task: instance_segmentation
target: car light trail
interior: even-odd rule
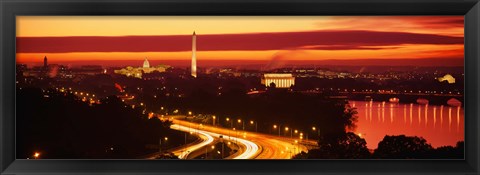
[[[181,159],[186,159],[189,154],[190,153],[207,145],[212,143],[214,140],[214,138],[212,136],[207,133],[203,131],[187,127],[179,125],[174,124],[170,126],[173,129],[182,131],[187,132],[193,132],[198,134],[199,136],[203,141],[197,144],[189,146],[180,150],[174,152],[174,154],[177,153],[177,154],[180,153],[178,157]]]
[[[207,138],[208,139],[198,144],[193,145],[186,148],[184,150],[179,156],[180,159],[185,159],[188,155],[188,154],[209,144],[213,142],[213,137],[220,138],[221,134],[191,128],[184,126],[176,124],[174,124],[170,127],[173,129],[182,131],[187,132],[194,132]],[[243,139],[235,137],[230,137],[230,139],[223,138],[232,142],[236,141],[236,142],[245,146],[245,150],[242,153],[232,159],[252,159],[256,157],[259,153],[259,146],[256,144],[250,141]]]

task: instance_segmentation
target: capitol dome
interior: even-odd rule
[[[146,57],[143,63],[143,68],[150,68],[150,65],[148,60],[147,59]]]

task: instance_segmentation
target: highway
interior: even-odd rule
[[[176,155],[181,159],[186,159],[187,156],[188,158],[188,154],[192,152],[210,144],[214,141],[214,138],[209,133],[199,130],[179,125],[173,124],[175,125],[171,125],[171,128],[177,130],[185,132],[189,132],[197,134],[198,136],[202,141],[199,143],[187,146],[188,147],[178,148],[179,149],[173,151],[174,155]]]
[[[230,140],[232,142],[245,146],[245,150],[241,150],[244,152],[232,159],[291,159],[292,156],[303,151],[307,152],[308,151],[307,147],[299,143],[296,143],[294,139],[252,132],[235,130],[194,123],[182,120],[175,119],[176,117],[170,117],[174,124],[173,129],[181,128],[183,127],[174,127],[177,126],[182,126],[190,129],[191,130],[200,131],[213,137],[219,138],[222,134],[224,139]]]
[[[200,125],[188,122],[173,119],[174,124],[170,127],[173,129],[185,132],[190,132],[195,133],[202,137],[208,137],[204,141],[198,144],[192,145],[185,148],[181,148],[173,152],[175,155],[179,155],[179,159],[183,159],[188,156],[189,153],[208,145],[214,141],[214,137],[218,139],[224,134],[212,132],[209,130],[205,130],[204,126],[200,126]],[[230,137],[228,138],[224,137],[225,140],[236,143],[244,149],[239,150],[243,152],[232,159],[251,159],[256,157],[260,153],[258,145],[251,141],[236,137]],[[195,127],[199,128],[201,129],[196,129]]]

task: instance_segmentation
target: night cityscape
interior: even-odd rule
[[[311,19],[325,26],[328,21],[339,30],[323,29],[317,32],[279,32],[261,33],[231,31],[241,34],[204,34],[193,27],[189,33],[157,36],[136,36],[127,32],[121,36],[95,37],[86,34],[55,36],[48,33],[20,31],[17,38],[16,93],[16,123],[17,159],[464,159],[464,110],[463,17],[451,16],[432,20],[419,17],[377,17],[387,20],[409,21],[425,28],[400,28],[392,23],[392,28],[414,32],[391,31],[340,30],[351,19],[363,17],[348,17],[329,19]],[[35,24],[35,20],[50,20],[24,18],[18,19],[20,29]],[[349,57],[344,59],[321,59],[325,54]],[[283,46],[279,37],[289,39]],[[264,54],[270,55],[263,59],[253,59]],[[242,55],[253,58],[242,60]],[[86,59],[82,60],[80,56],[83,52]],[[98,16],[89,18],[94,22]],[[159,58],[158,53],[167,53]]]

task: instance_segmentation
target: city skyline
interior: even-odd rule
[[[432,65],[463,66],[463,16],[438,16],[433,18],[409,16],[405,17],[392,16],[382,17],[227,17],[130,17],[124,18],[110,17],[33,17],[22,16],[17,18],[17,62],[32,65],[40,64],[44,56],[48,56],[49,62],[60,64],[80,64],[100,61],[102,65],[119,64],[148,57],[152,62],[164,61],[180,63],[191,59],[191,31],[196,30],[198,37],[197,66],[202,67],[202,62],[208,65],[229,65],[221,62],[229,62],[229,64],[268,64],[273,61],[285,62],[294,65],[304,62],[310,62],[346,65],[356,61],[374,65],[411,65],[412,60],[418,61],[414,65],[423,66]],[[44,25],[34,30],[29,27],[40,23]],[[247,28],[238,26],[249,24]],[[111,30],[118,27],[123,29]],[[108,28],[113,32],[107,33]]]
[[[463,159],[465,139],[465,86],[463,16],[393,16],[373,17],[369,16],[347,17],[228,17],[95,17],[36,17],[18,16],[17,20],[16,101],[16,159],[271,159]]]

